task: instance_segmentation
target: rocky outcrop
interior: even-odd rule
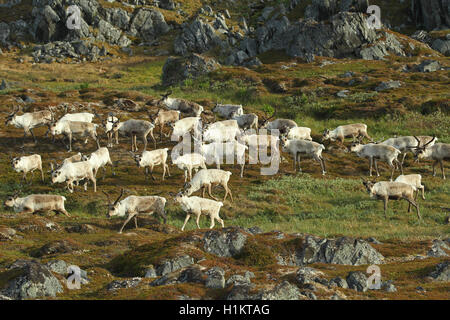
[[[224,278],[225,273],[223,269],[219,267],[213,267],[206,272],[208,276],[206,280],[205,285],[207,288],[217,289],[221,289],[225,287],[225,276]]]
[[[187,255],[183,255],[185,256],[180,256],[175,258],[164,261],[156,267],[156,274],[159,275],[165,275],[194,264],[194,262],[193,258]]]
[[[297,250],[294,260],[294,264],[300,266],[317,262],[337,264],[348,265],[381,264],[384,258],[384,257],[367,242],[361,239],[354,239],[346,237],[335,239],[322,239],[310,236],[307,236],[304,241],[303,246]]]
[[[446,261],[441,263],[436,266],[435,270],[434,270],[429,275],[433,281],[438,281],[449,282],[450,280],[450,262]]]
[[[39,63],[46,62],[44,63],[61,62],[67,58],[71,59],[78,62],[85,61],[92,61],[94,62],[100,60],[108,54],[105,48],[100,48],[89,42],[82,40],[76,40],[71,42],[57,41],[48,43],[43,45],[33,47],[32,56],[35,62]]]
[[[13,240],[13,239],[16,235],[16,230],[12,228],[10,228],[6,226],[0,226],[0,241],[2,241]],[[0,90],[2,86],[0,84]]]
[[[175,53],[180,55],[184,55],[190,52],[199,53],[203,53],[211,49],[221,43],[220,37],[216,33],[213,27],[209,23],[205,22],[199,18],[196,18],[192,23],[188,24],[184,24],[181,33],[177,37],[174,42],[174,49]]]
[[[135,37],[139,37],[145,41],[152,41],[161,35],[167,33],[170,29],[163,16],[158,10],[142,8],[137,10],[134,16],[131,21],[129,29],[129,34]]]
[[[166,86],[174,84],[184,80],[188,78],[196,78],[202,75],[204,75],[219,68],[220,64],[216,60],[197,54],[191,54],[184,57],[169,57],[166,61],[163,67],[162,74],[162,84]]]
[[[231,257],[236,255],[240,253],[244,246],[247,240],[247,236],[241,229],[237,228],[225,228],[219,231],[217,230],[213,230],[206,232],[203,238],[204,248],[206,252],[214,254],[221,257]]]
[[[426,30],[432,30],[436,28],[444,29],[450,27],[450,1],[446,0],[411,0],[412,5],[411,8],[413,17],[415,22],[417,26],[424,26]]]
[[[59,281],[50,271],[47,267],[35,261],[23,260],[18,260],[7,271],[2,274],[2,279],[8,279],[4,288],[1,288],[1,294],[13,299],[29,299],[47,296],[54,297],[59,293],[63,291],[63,289]]]
[[[355,271],[349,273],[346,279],[347,284],[350,289],[353,289],[357,291],[365,292],[369,289],[368,286],[368,281],[367,275],[360,271]]]
[[[305,10],[305,18],[313,19],[317,21],[327,20],[328,19],[339,12],[358,12],[365,13],[369,4],[369,0],[313,0],[311,5],[308,5]]]

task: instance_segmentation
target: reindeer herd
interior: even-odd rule
[[[390,181],[362,181],[371,197],[383,200],[386,215],[388,200],[405,200],[409,203],[408,213],[413,205],[421,221],[417,197],[420,190],[425,200],[421,174],[404,175],[403,166],[407,154],[412,153],[417,163],[420,159],[433,161],[433,177],[436,173],[435,166],[440,163],[443,180],[445,176],[443,161],[450,159],[450,144],[438,143],[436,136],[407,136],[390,138],[384,141],[374,142],[367,132],[367,125],[361,123],[342,125],[333,130],[323,131],[321,143],[313,141],[310,128],[298,126],[294,120],[258,117],[255,113],[245,114],[242,105],[216,104],[213,109],[214,121],[209,121],[204,116],[204,108],[199,104],[182,99],[170,98],[171,92],[163,95],[157,103],[159,107],[156,113],[146,112],[150,120],[132,119],[122,121],[119,115],[109,112],[105,120],[95,112],[68,113],[66,104],[64,114],[57,121],[53,109],[17,114],[21,109],[16,108],[6,117],[5,126],[11,125],[24,130],[24,142],[28,133],[38,143],[32,129],[47,126],[46,137],[50,132],[54,142],[56,136],[61,135],[69,141],[65,144],[68,152],[72,152],[72,140],[82,138],[86,144],[89,138],[96,142],[98,150],[88,155],[79,153],[67,158],[61,163],[50,162],[52,184],[65,183],[70,193],[74,192],[75,186],[84,181],[84,191],[91,180],[94,192],[97,191],[97,173],[102,167],[106,176],[106,166],[111,166],[114,175],[114,166],[110,156],[110,150],[119,144],[119,135],[131,138],[131,157],[139,168],[144,168],[147,181],[149,170],[152,180],[154,166],[163,166],[162,180],[170,176],[169,160],[169,148],[157,149],[153,130],[158,125],[160,141],[170,136],[162,131],[166,126],[171,128],[172,137],[192,137],[195,152],[185,152],[184,144],[191,144],[191,140],[184,139],[172,148],[171,157],[172,163],[184,172],[184,185],[177,194],[169,193],[186,213],[183,230],[191,215],[195,215],[198,228],[201,214],[210,216],[212,229],[216,221],[225,226],[219,215],[223,202],[212,195],[212,186],[221,185],[225,191],[224,202],[229,194],[232,202],[232,193],[228,185],[232,172],[220,169],[223,158],[232,159],[240,166],[240,177],[244,177],[244,168],[249,147],[270,147],[272,157],[281,156],[281,151],[292,156],[294,171],[301,170],[300,157],[310,157],[320,164],[322,175],[327,174],[325,160],[322,154],[326,149],[322,143],[329,140],[344,146],[345,138],[353,138],[348,150],[369,161],[369,177],[373,174],[373,165],[379,178],[378,162],[383,161],[391,168]],[[165,198],[157,196],[130,196],[120,201],[124,193],[124,188],[114,203],[110,199],[110,195],[104,192],[108,202],[108,217],[116,216],[127,217],[119,232],[134,218],[136,229],[138,215],[160,215],[166,224]],[[13,208],[15,212],[28,213],[43,211],[52,211],[70,216],[64,207],[65,196],[34,194],[20,199],[17,192],[5,201],[5,206]],[[44,178],[41,155],[33,154],[11,159],[12,168],[17,172],[22,172],[24,182],[28,173],[32,172],[31,183],[35,170],[40,171],[42,182]],[[97,128],[102,128],[107,138],[107,147],[101,147]],[[154,150],[146,151],[148,134],[153,141]],[[143,142],[143,152],[138,154],[137,136]],[[402,174],[393,182],[394,171],[399,169]],[[202,189],[202,197],[191,195]],[[215,164],[217,169],[207,168],[207,164]],[[206,190],[213,200],[204,198]],[[100,119],[100,124],[92,123],[96,118]],[[225,120],[216,121],[216,114]],[[369,140],[367,144],[362,143],[364,139]],[[397,159],[402,154],[402,161]],[[249,153],[248,158],[255,157]]]

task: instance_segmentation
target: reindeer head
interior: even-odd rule
[[[13,109],[12,113],[7,116],[5,122],[5,126],[9,125],[12,122],[20,108],[18,107],[20,106],[18,106]]]
[[[419,138],[416,136],[414,136],[417,142],[417,146],[413,147],[412,149],[414,154],[414,158],[416,162],[421,158],[425,157],[427,153],[427,146],[434,142],[436,138],[436,136],[432,136],[434,137],[428,142],[421,146],[421,142]]]
[[[165,102],[165,101],[172,93],[172,91],[170,91],[166,93],[162,95],[161,94],[161,98],[158,102],[158,104],[163,103],[161,102]]]
[[[19,193],[17,190],[14,194],[7,197],[4,203],[4,207],[8,208],[9,207],[13,207],[18,197]]]
[[[330,139],[330,131],[329,129],[325,129],[322,135],[321,141],[325,141]]]
[[[376,180],[371,181],[363,179],[362,178],[362,182],[364,186],[369,194],[372,194],[374,185],[375,185],[376,181]]]
[[[110,218],[110,217],[118,215],[119,213],[118,214],[119,201],[123,195],[124,191],[123,187],[121,190],[121,192],[117,199],[113,202],[111,202],[109,195],[104,191],[102,192],[106,195],[108,203],[107,207],[108,207],[107,213],[106,216]]]
[[[140,163],[141,163],[142,156],[133,152],[130,152],[129,150],[129,152],[133,158],[136,163],[138,167],[140,167]]]
[[[359,142],[361,141],[353,141],[348,150],[351,152],[356,152],[360,151],[362,146],[364,145]]]

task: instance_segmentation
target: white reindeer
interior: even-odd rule
[[[148,175],[148,168],[150,168],[150,174],[153,180],[155,180],[153,173],[154,166],[161,165],[163,166],[163,173],[162,180],[164,180],[167,169],[168,175],[170,177],[170,172],[169,167],[167,164],[168,152],[168,148],[159,149],[150,151],[145,151],[140,155],[130,152],[138,167],[145,168],[145,178],[147,181]]]
[[[42,160],[40,155],[38,154],[34,154],[29,156],[24,156],[13,158],[11,162],[12,168],[17,172],[23,172],[23,179],[26,183],[27,182],[26,177],[27,173],[31,171],[32,175],[30,182],[31,183],[33,179],[35,170],[39,170],[41,173],[42,182],[44,182],[44,175],[42,167]]]
[[[325,146],[321,144],[312,141],[302,140],[290,140],[283,136],[281,143],[283,152],[289,153],[293,156],[294,160],[293,164],[294,172],[297,172],[297,161],[298,161],[300,173],[301,172],[300,161],[300,156],[305,155],[311,157],[318,162],[321,166],[322,171],[322,175],[326,175],[326,170],[324,158],[322,156],[322,151],[325,150]]]
[[[442,174],[442,178],[446,180],[444,167],[443,162],[445,160],[450,160],[450,144],[443,143],[439,143],[432,145],[433,141],[435,141],[436,137],[434,137],[427,143],[422,146],[420,144],[420,138],[415,137],[417,141],[417,145],[414,149],[415,158],[416,160],[421,159],[430,160],[434,160],[433,167],[433,176],[437,175],[436,174],[435,166],[439,163],[441,168]]]
[[[65,209],[64,205],[65,197],[59,195],[39,194],[33,194],[22,198],[18,197],[18,193],[15,193],[13,196],[9,196],[3,204],[7,207],[13,208],[15,212],[23,214],[30,213],[52,211],[56,213],[61,213],[70,218],[70,215]]]
[[[176,158],[177,159],[173,160],[173,164],[177,166],[179,169],[184,171],[184,175],[185,179],[184,182],[186,182],[189,175],[189,180],[193,179],[192,178],[192,172],[193,168],[194,170],[198,171],[199,168],[206,169],[205,158],[201,155],[197,153],[191,153],[189,154],[185,154]]]

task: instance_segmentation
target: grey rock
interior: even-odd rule
[[[4,22],[0,22],[0,44],[6,45],[6,41],[9,37],[10,33],[10,28],[8,24]]]
[[[264,232],[258,227],[256,226],[248,228],[245,230],[253,235],[260,234]]]
[[[46,265],[49,270],[56,273],[66,275],[68,272],[68,267],[69,265],[63,260],[52,260],[48,262],[47,261]]]
[[[196,78],[218,69],[220,65],[217,61],[212,58],[206,57],[195,53],[182,57],[169,57],[166,61],[163,67],[162,74],[162,82],[165,86],[174,84],[184,80],[188,78]]]
[[[382,82],[375,88],[375,91],[379,92],[382,91],[399,88],[401,85],[400,81],[398,81],[388,80],[390,81]]]
[[[112,291],[125,288],[132,288],[138,286],[139,284],[142,280],[142,278],[136,277],[135,278],[124,280],[115,280],[108,284],[107,286],[107,290]]]
[[[223,269],[219,267],[213,267],[206,272],[208,276],[206,280],[205,285],[207,288],[220,289],[224,288],[225,286],[225,276],[224,278],[225,273]]]
[[[258,295],[257,299],[260,300],[300,300],[304,297],[296,286],[292,284],[287,281],[284,281],[276,286],[271,290],[264,291]]]
[[[227,279],[226,284],[227,287],[233,285],[246,285],[251,283],[251,280],[248,278],[244,276],[240,275],[232,275],[231,277]]]
[[[450,280],[450,262],[448,261],[444,261],[446,262],[439,263],[433,271],[434,272],[431,272],[429,276],[434,280],[432,281],[438,281],[449,282]]]
[[[426,60],[417,66],[417,71],[422,72],[432,72],[437,71],[441,69],[441,66],[439,62],[434,60]]]
[[[247,239],[247,235],[238,228],[233,228],[225,228],[220,231],[214,230],[209,231],[205,233],[203,240],[204,245],[204,249],[206,252],[214,254],[221,257],[231,257],[236,255],[240,253],[243,248],[245,244]]]
[[[254,300],[257,298],[256,294],[251,294],[251,290],[254,286],[250,284],[244,284],[242,285],[237,285],[233,286],[232,290],[231,290],[226,299],[229,300]]]
[[[141,8],[137,10],[137,12],[132,19],[129,30],[129,32],[132,36],[139,37],[145,41],[153,41],[161,35],[167,33],[170,29],[169,25],[165,21],[164,17],[160,11],[152,9]]]
[[[159,275],[165,275],[194,264],[194,259],[188,255],[183,255],[163,262],[156,267],[156,274]]]
[[[416,40],[431,46],[433,39],[426,30],[418,30],[412,34],[411,37],[412,38]]]
[[[298,250],[296,254],[296,265],[303,265],[317,262],[350,265],[376,264],[380,264],[384,258],[381,254],[372,247],[365,241],[361,239],[355,239],[346,237],[342,237],[337,239],[322,239],[310,236],[307,236],[304,241],[303,247]]]
[[[221,42],[220,38],[215,32],[213,27],[209,24],[197,18],[193,22],[189,24],[185,24],[181,32],[176,38],[174,42],[174,50],[176,54],[184,55],[190,52],[198,53],[202,53],[207,51],[220,44]]]
[[[348,288],[348,285],[346,280],[341,277],[337,277],[330,280],[330,285],[342,288]]]
[[[450,40],[446,40],[436,39],[431,47],[435,50],[438,51],[447,57],[450,56]]]
[[[39,257],[56,254],[59,253],[59,254],[64,253],[68,253],[72,252],[75,248],[66,240],[56,240],[46,244],[39,249],[34,253],[34,256]]]
[[[61,293],[63,289],[59,281],[50,271],[47,267],[35,261],[30,261],[20,260],[13,264],[10,269],[2,274],[3,279],[8,279],[1,293],[3,295],[13,299],[30,299],[47,296],[51,297],[55,297],[57,293]]]
[[[343,98],[347,97],[347,94],[351,91],[347,90],[342,90],[336,93],[337,98],[338,97]]]
[[[381,290],[382,289],[387,292],[396,292],[397,290],[395,286],[392,281],[393,280],[388,280],[390,281],[386,281],[382,282],[381,286]]]
[[[145,278],[156,278],[157,276],[157,274],[155,268],[152,266],[151,266],[147,268],[145,272]]]
[[[373,237],[370,237],[366,239],[366,241],[374,244],[381,244],[383,243],[377,240],[377,239]]]
[[[365,273],[364,273],[360,271],[355,271],[349,273],[346,279],[349,288],[358,291],[364,292],[368,290],[368,279]]]
[[[360,53],[361,58],[365,60],[384,60],[384,57],[388,55],[388,52],[385,46],[381,45],[382,44],[378,44],[368,47],[367,47],[361,50]]]
[[[157,286],[173,284],[180,283],[199,283],[204,284],[205,280],[203,274],[198,266],[189,266],[189,267],[182,269],[177,270],[173,272],[166,274],[150,283],[151,286]]]
[[[448,254],[445,250],[450,251],[450,246],[446,241],[440,240],[433,240],[432,246],[428,252],[427,251],[427,256],[436,257],[444,257],[448,256]]]

